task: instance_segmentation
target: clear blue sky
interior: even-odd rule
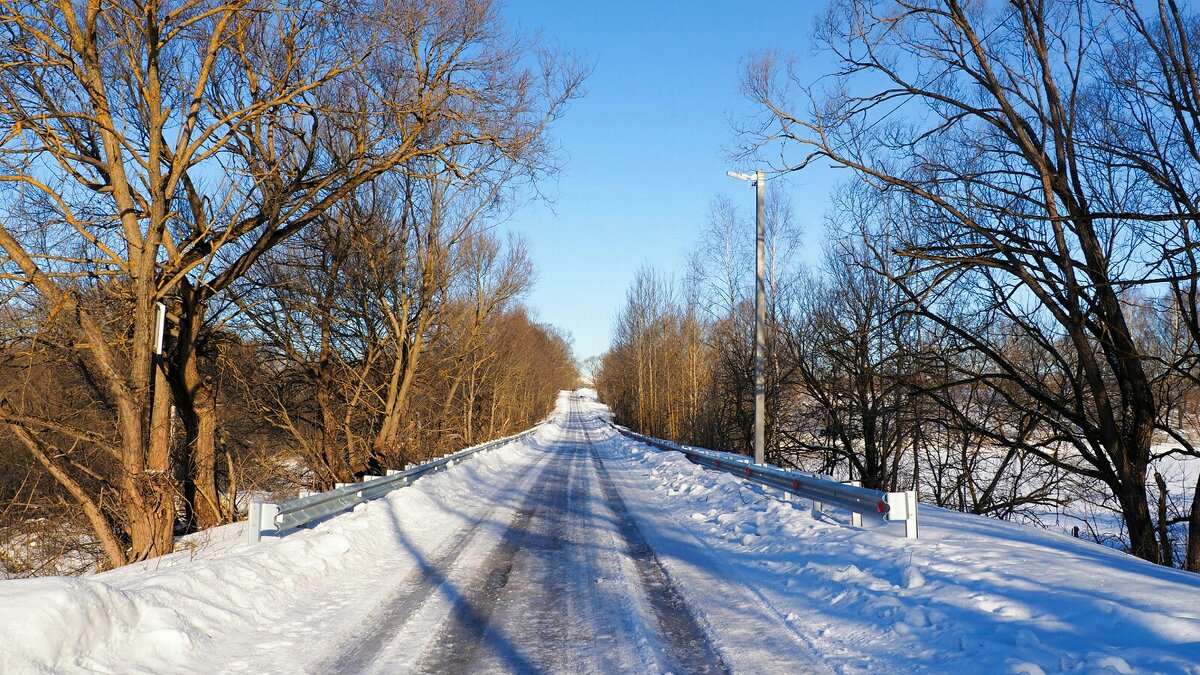
[[[540,276],[528,302],[540,318],[571,333],[577,359],[601,354],[608,348],[614,319],[637,269],[645,264],[676,274],[706,221],[710,202],[718,193],[731,197],[751,218],[754,194],[751,185],[725,176],[726,170],[754,168],[732,164],[725,158],[735,139],[729,120],[750,110],[739,92],[740,67],[747,56],[767,50],[809,59],[811,24],[824,2],[654,2],[543,0],[509,0],[501,6],[508,25],[524,32],[541,31],[542,43],[577,54],[594,66],[584,92],[553,130],[566,162],[559,179],[541,186],[554,205],[534,204],[516,213],[509,227],[526,235]],[[814,251],[820,247],[822,216],[831,180],[827,170],[788,178],[796,217]],[[814,79],[825,67],[814,66]]]

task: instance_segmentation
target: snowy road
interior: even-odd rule
[[[169,556],[86,577],[0,581],[0,673],[548,673],[948,673],[1146,672],[1200,675],[1200,576],[1152,565],[1088,542],[1041,530],[922,505],[922,539],[908,540],[894,526],[849,528],[844,515],[816,512],[773,491],[624,438],[605,422],[608,410],[590,391],[561,394],[553,418],[524,439],[498,447],[313,527],[248,545],[243,522],[194,535]]]
[[[531,446],[524,466],[512,466],[513,484],[496,486],[495,495],[474,495],[494,504],[429,556],[412,549],[418,563],[412,573],[395,584],[378,610],[363,617],[351,641],[312,668],[313,672],[585,672],[728,673],[737,656],[720,653],[720,628],[702,623],[661,561],[625,495],[641,507],[642,496],[623,484],[622,469],[604,456],[612,451],[596,432],[607,424],[584,412],[573,398],[567,416],[558,423],[558,432]],[[738,613],[737,621],[753,625],[756,633],[789,630],[775,616]],[[724,581],[722,594],[737,593]]]

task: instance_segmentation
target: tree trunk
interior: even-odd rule
[[[210,383],[197,372],[195,412],[196,427],[194,431],[193,446],[196,524],[202,530],[229,522],[228,516],[221,505],[217,476],[216,437],[217,420],[215,396]]]
[[[181,290],[180,315],[171,368],[169,373],[179,415],[184,427],[185,443],[176,460],[183,478],[182,493],[185,512],[185,528],[189,531],[213,527],[230,521],[221,504],[217,482],[216,433],[217,424],[216,396],[211,383],[201,372],[199,362],[205,307],[191,288],[184,286]]]
[[[1110,485],[1121,507],[1122,514],[1128,530],[1130,542],[1130,553],[1145,560],[1156,563],[1162,563],[1161,554],[1149,509],[1145,489],[1145,475],[1143,470],[1140,482],[1135,474],[1137,470],[1132,470],[1129,476],[1118,485]]]
[[[1157,518],[1158,534],[1161,552],[1161,564],[1168,566],[1174,566],[1174,559],[1171,542],[1168,533],[1168,492],[1165,480],[1159,471],[1154,471],[1154,477],[1159,493]]]
[[[1192,502],[1188,522],[1188,541],[1184,568],[1193,572],[1200,572],[1200,475],[1198,475],[1196,485],[1194,489]]]
[[[423,311],[417,319],[411,342],[400,341],[400,352],[397,356],[398,362],[394,364],[380,432],[374,444],[375,455],[372,459],[381,465],[398,459],[398,442],[401,425],[407,412],[409,396],[425,345],[424,338],[429,325],[433,318],[428,312]]]
[[[334,386],[325,373],[326,366],[322,364],[322,374],[316,379],[320,384],[316,396],[321,421],[320,440],[320,451],[324,462],[329,469],[328,475],[318,477],[318,484],[313,487],[319,490],[331,489],[337,482],[353,482],[354,475],[364,467],[355,465],[355,459],[348,444],[344,443],[338,432],[340,426],[334,410],[331,392]]]
[[[173,537],[176,512],[174,500],[175,492],[173,481],[168,471],[145,471],[137,476],[127,476],[122,483],[124,504],[131,540],[131,554],[128,561],[134,562],[171,553],[174,549]]]

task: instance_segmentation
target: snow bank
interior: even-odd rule
[[[454,531],[453,520],[463,518],[446,507],[461,499],[464,485],[495,483],[521,450],[517,444],[481,454],[447,472],[423,478],[414,485],[358,507],[353,515],[335,518],[317,527],[248,546],[243,522],[203,533],[203,540],[169,556],[83,578],[50,577],[38,579],[0,581],[0,673],[98,672],[123,673],[203,672],[238,670],[243,665],[229,655],[271,652],[276,627],[291,620],[298,604],[333,605],[359,571],[404,549],[398,522],[406,522],[432,547]],[[275,659],[286,673],[288,663],[304,663],[304,659],[280,653]]]
[[[0,624],[7,667],[20,669],[36,665],[51,670],[75,668],[100,671],[157,672],[194,667],[194,652],[211,647],[231,624],[253,623],[262,617],[257,609],[284,603],[298,587],[311,585],[340,570],[353,556],[344,555],[357,548],[360,555],[369,548],[367,542],[329,531],[280,541],[260,552],[233,549],[228,555],[196,564],[172,564],[151,574],[127,568],[86,578],[48,578],[0,583]]]
[[[809,502],[787,503],[778,492],[696,466],[677,453],[663,452],[619,436],[611,440],[613,457],[643,475],[666,512],[738,569],[738,577],[754,587],[840,672],[1114,672],[1200,673],[1200,576],[1153,565],[1104,547],[1047,531],[921,505],[921,540],[905,541],[900,523],[867,530],[847,527],[848,514],[814,515]],[[700,607],[713,600],[696,591],[691,600]]]

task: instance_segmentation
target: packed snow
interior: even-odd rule
[[[210,531],[175,555],[82,578],[54,577],[0,582],[0,673],[294,672],[452,670],[435,659],[474,598],[491,594],[482,639],[504,635],[509,651],[470,662],[486,671],[535,669],[556,650],[552,637],[586,638],[583,652],[565,644],[557,662],[581,672],[665,670],[672,641],[704,635],[712,659],[733,672],[1156,672],[1200,674],[1200,576],[1151,565],[1104,547],[1042,530],[921,506],[921,540],[905,540],[901,524],[863,529],[850,527],[848,514],[811,512],[811,504],[692,464],[682,456],[630,441],[607,424],[607,409],[587,390],[560,396],[557,413],[533,436],[471,459],[312,528],[247,545],[242,523]],[[509,550],[505,589],[472,586],[506,548],[565,546],[554,571],[536,554]],[[561,518],[528,508],[546,475],[567,477],[560,495],[569,512]],[[673,634],[648,585],[665,583],[690,619]],[[563,543],[510,535],[522,523],[535,535],[557,521],[570,537]],[[640,544],[650,547],[661,575],[632,558]],[[563,627],[535,614],[561,612]],[[565,596],[534,602],[552,590]]]

